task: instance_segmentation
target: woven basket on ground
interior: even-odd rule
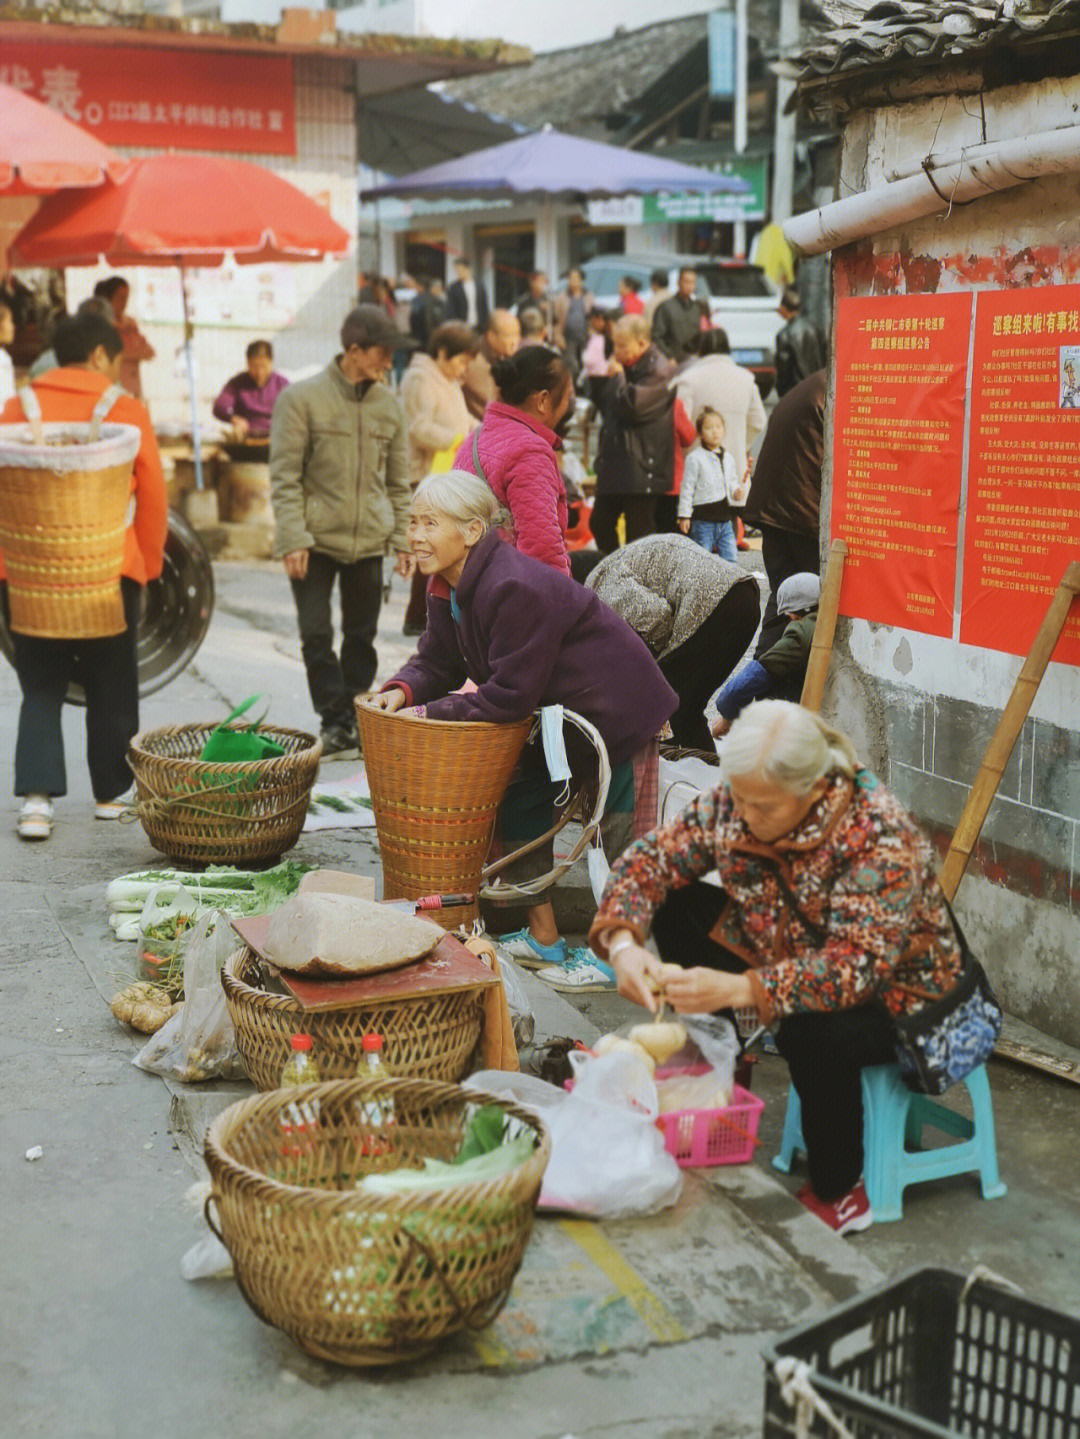
[[[356,709],[382,862],[384,898],[416,898],[435,893],[477,893],[492,837],[496,812],[534,722],[532,717],[510,724],[407,719],[359,702]],[[431,913],[446,929],[475,919],[478,907],[474,904]]]
[[[290,1335],[308,1353],[346,1365],[376,1365],[413,1359],[449,1333],[488,1325],[505,1303],[529,1239],[550,1145],[540,1120],[504,1100],[451,1085],[423,1080],[393,1079],[379,1082],[353,1080],[273,1092],[235,1103],[217,1117],[208,1131],[204,1151],[213,1186],[206,1217],[233,1255],[238,1286],[258,1317]],[[395,1196],[367,1195],[356,1187],[368,1173],[419,1166],[425,1156],[449,1161],[459,1151],[469,1111],[478,1104],[495,1104],[537,1133],[537,1148],[526,1161],[501,1179]],[[393,1100],[394,1128],[373,1131],[361,1107]],[[298,1104],[303,1116],[300,1129],[294,1123]]]
[[[292,996],[269,993],[260,987],[259,961],[249,947],[236,951],[223,966],[222,979],[227,1007],[234,1026],[240,1059],[249,1078],[260,1090],[276,1089],[285,1063],[291,1055],[291,1036],[302,1032],[312,1035],[312,1053],[322,1079],[353,1079],[362,1055],[361,1040],[366,1033],[382,1033],[388,1066],[395,1075],[458,1081],[470,1073],[483,1022],[483,989],[435,992],[409,999],[390,999],[359,1006],[327,1010],[306,1010]]]
[[[126,626],[120,584],[133,463],[141,438],[137,427],[110,423],[100,427],[100,438],[91,440],[91,425],[51,423],[43,427],[44,443],[34,443],[30,425],[0,426],[0,546],[7,568],[11,631],[24,635],[49,638],[101,638],[122,633]]]
[[[153,847],[175,860],[196,864],[219,863],[242,865],[274,860],[296,843],[304,823],[322,751],[321,740],[302,732],[266,725],[257,726],[258,732],[279,743],[287,752],[279,757],[240,763],[208,763],[197,759],[215,726],[189,724],[142,732],[131,741],[128,758],[137,786],[137,814]]]

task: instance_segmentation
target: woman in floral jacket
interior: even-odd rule
[[[952,989],[960,977],[961,957],[956,933],[934,870],[933,848],[901,806],[857,760],[850,742],[805,708],[783,701],[759,701],[737,718],[721,750],[721,787],[699,796],[676,820],[639,840],[616,862],[590,935],[592,949],[611,960],[622,994],[654,1010],[659,993],[678,1012],[702,1012],[753,1007],[764,1024],[777,1024],[776,1041],[800,1098],[810,1180],[798,1198],[839,1233],[867,1227],[873,1220],[862,1182],[861,1068],[895,1059],[891,1015],[914,1011]],[[642,948],[651,928],[663,961]],[[716,869],[723,888],[699,882]]]

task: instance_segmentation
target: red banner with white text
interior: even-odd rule
[[[43,101],[107,144],[142,149],[177,149],[287,155],[296,154],[292,60],[287,56],[213,53],[187,49],[48,41],[5,43],[0,58],[0,81]]]
[[[963,643],[1025,655],[1068,564],[1080,557],[1080,286],[1046,286],[978,294],[971,385],[971,427],[960,638]],[[1074,606],[1052,658],[1058,662],[1080,664],[1080,606]]]
[[[840,602],[840,613],[944,637],[952,633],[964,434],[966,372],[972,301],[970,295],[889,296],[841,299],[838,305],[832,518],[832,534],[848,544]]]

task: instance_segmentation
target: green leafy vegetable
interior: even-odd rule
[[[461,1149],[452,1162],[456,1165],[461,1165],[478,1156],[496,1149],[503,1143],[506,1126],[506,1116],[503,1110],[496,1106],[488,1105],[480,1108],[473,1113],[467,1125]]]

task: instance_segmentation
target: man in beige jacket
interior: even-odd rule
[[[678,374],[673,383],[676,395],[694,424],[706,406],[716,409],[725,421],[724,449],[732,455],[740,480],[746,473],[749,450],[766,425],[766,413],[753,373],[733,360],[726,332],[718,327],[701,335],[699,358],[690,361]]]
[[[276,526],[274,555],[283,559],[296,603],[302,648],[312,702],[321,719],[324,754],[357,747],[353,697],[370,689],[377,669],[375,639],[382,592],[382,561],[389,544],[397,554],[399,574],[409,576],[413,565],[406,536],[410,501],[405,422],[400,406],[384,380],[403,338],[381,306],[359,305],[346,315],[341,332],[342,352],[321,372],[284,390],[274,408],[270,441],[271,487]],[[341,658],[334,650],[331,603],[335,577],[338,581],[342,616]]]

